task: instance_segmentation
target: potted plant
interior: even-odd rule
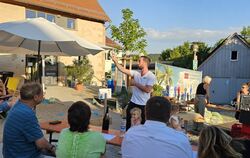
[[[158,84],[154,84],[153,87],[153,91],[152,96],[163,96],[163,92],[164,88],[160,85]]]
[[[79,91],[82,91],[83,89],[83,84],[89,84],[91,81],[93,77],[94,72],[93,71],[92,67],[89,62],[89,60],[85,57],[83,57],[83,58],[79,60],[75,60],[73,61],[73,65],[69,66],[66,66],[67,78],[72,81],[70,82],[73,83],[74,81],[75,85],[74,88]]]

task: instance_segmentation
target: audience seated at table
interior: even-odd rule
[[[221,129],[217,127],[213,126],[209,126],[204,128],[203,128],[201,132],[199,137],[198,152],[198,158],[241,158],[241,154],[237,152],[231,147],[230,143],[232,140],[232,138],[228,135]]]
[[[78,101],[73,104],[68,110],[68,122],[70,126],[70,128],[65,129],[61,132],[59,137],[58,144],[56,152],[56,156],[59,158],[73,158],[71,157],[78,158],[99,158],[103,156],[105,152],[106,141],[105,140],[101,133],[93,131],[89,131],[88,129],[90,121],[91,113],[90,107],[86,104],[84,102]]]
[[[122,157],[125,158],[184,158],[192,158],[193,155],[191,146],[189,141],[186,135],[182,132],[175,130],[171,128],[166,125],[170,117],[171,105],[169,101],[163,97],[153,97],[148,100],[146,104],[145,111],[146,121],[144,125],[139,125],[129,129],[126,133],[123,140],[122,145]]]
[[[45,138],[43,134],[39,125],[38,120],[35,114],[34,109],[44,98],[42,88],[39,83],[30,82],[32,83],[27,83],[22,86],[20,92],[20,100],[12,107],[7,116],[4,127],[3,136],[3,156],[6,158],[30,157],[35,158],[44,156],[42,154],[42,149],[50,152],[53,154],[55,151],[55,146],[51,145]]]

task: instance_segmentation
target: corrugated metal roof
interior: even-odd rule
[[[201,64],[198,68],[198,69],[208,61],[216,52],[216,50],[217,50],[225,44],[227,40],[228,41],[229,39],[233,39],[231,38],[236,37],[246,45],[244,46],[248,46],[246,47],[250,48],[250,44],[241,36],[235,32],[234,34],[230,35],[221,42],[218,46],[213,49],[205,61],[204,60]]]

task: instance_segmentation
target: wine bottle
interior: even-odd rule
[[[103,118],[102,129],[103,130],[109,130],[110,119],[109,112],[109,108],[110,107],[106,106],[106,110]]]
[[[125,108],[128,103],[128,93],[125,83],[125,82],[123,79],[121,91],[118,97],[118,101],[122,108]]]

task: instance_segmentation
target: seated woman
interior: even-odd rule
[[[231,146],[230,143],[232,139],[229,135],[227,135],[224,131],[217,127],[213,126],[208,126],[202,130],[199,137],[198,152],[198,158],[241,158],[241,154],[237,153]]]
[[[72,158],[70,157],[79,158],[98,158],[102,157],[105,152],[106,141],[105,140],[101,133],[88,130],[89,122],[90,122],[91,112],[90,107],[86,104],[84,102],[78,101],[73,104],[68,110],[68,122],[70,126],[70,128],[65,129],[61,132],[59,137],[58,144],[56,152],[56,157],[61,158]]]

